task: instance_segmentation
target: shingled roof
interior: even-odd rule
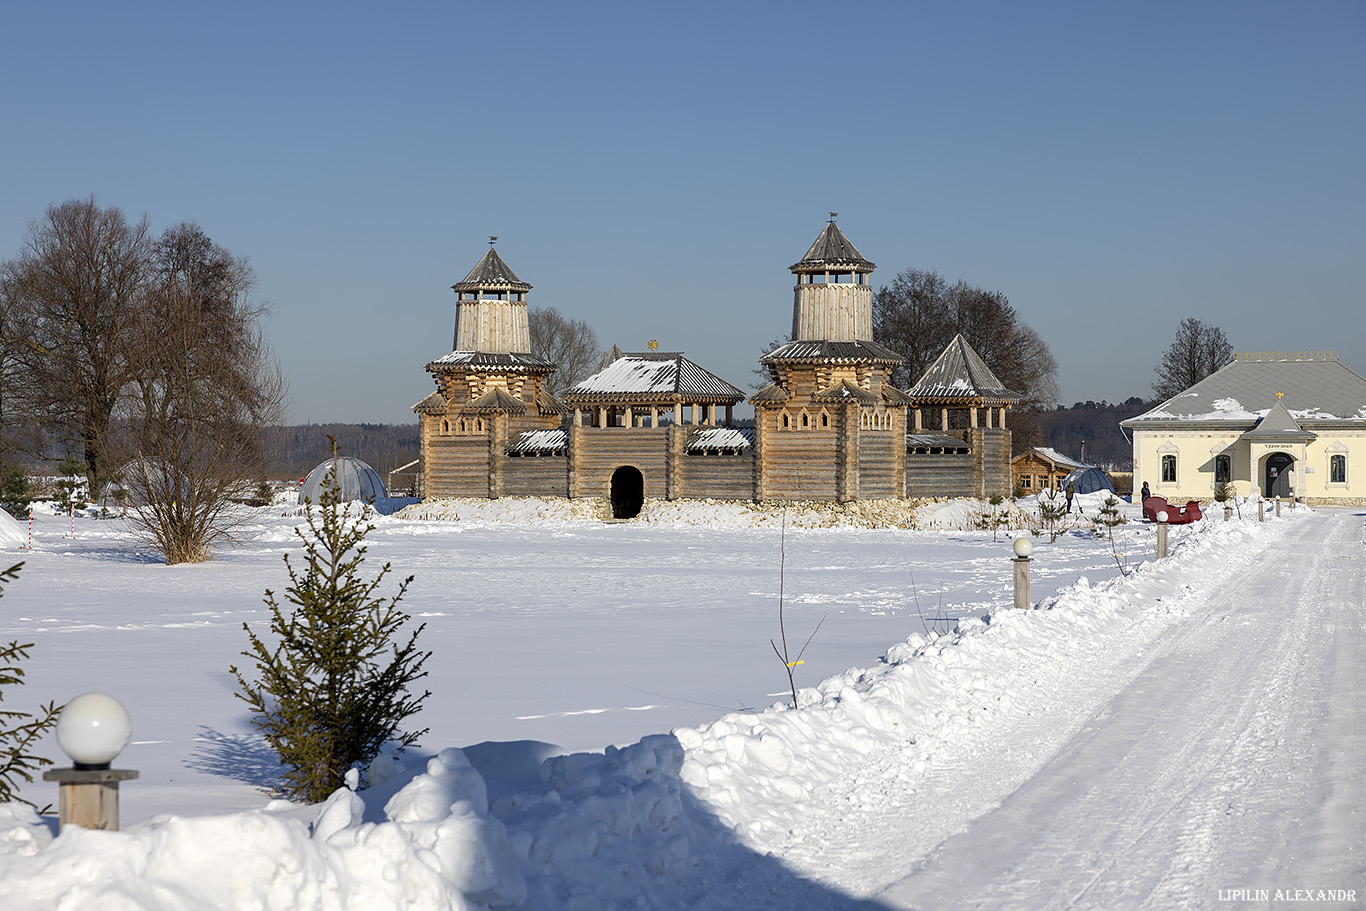
[[[900,354],[876,342],[866,341],[799,340],[787,343],[760,357],[760,364],[777,363],[830,363],[851,362],[899,365],[905,360]]]
[[[844,267],[853,271],[870,272],[875,268],[875,264],[865,259],[855,247],[832,220],[826,226],[801,260],[788,268],[792,271],[811,271],[833,267]]]
[[[463,367],[475,370],[491,370],[542,373],[550,372],[556,369],[556,364],[529,353],[496,353],[456,350],[428,363],[426,368],[429,372],[440,368]]]
[[[494,249],[490,248],[464,279],[451,286],[454,291],[466,291],[492,287],[499,290],[504,289],[526,291],[533,287],[529,284],[521,281]]]
[[[744,392],[702,368],[679,353],[641,353],[625,353],[601,370],[577,384],[562,396],[564,402],[571,405],[602,402],[657,403],[692,402],[701,403],[734,403],[744,399]]]
[[[963,336],[958,334],[919,380],[906,392],[916,404],[974,404],[988,406],[1015,404],[1021,399],[1019,395],[1005,388]]]

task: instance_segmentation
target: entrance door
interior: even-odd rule
[[[1266,473],[1264,481],[1264,495],[1269,498],[1291,496],[1290,478],[1286,471],[1294,466],[1294,459],[1287,454],[1278,452],[1270,455],[1266,461]]]
[[[611,480],[611,500],[614,519],[628,519],[636,517],[640,512],[643,505],[643,474],[634,466],[622,466],[614,471]]]

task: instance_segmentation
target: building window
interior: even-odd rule
[[[802,427],[805,428],[809,426],[809,419],[807,414],[803,413],[801,421],[802,423]]]
[[[1346,456],[1339,454],[1330,455],[1329,466],[1330,483],[1346,484]]]
[[[782,426],[786,429],[790,427],[790,420],[789,415],[783,413],[782,420]]]
[[[1216,484],[1223,484],[1231,482],[1231,456],[1224,454],[1220,454],[1215,456],[1214,465],[1214,479]]]
[[[1177,464],[1176,455],[1162,455],[1161,468],[1161,478],[1163,483],[1175,483],[1177,479]]]
[[[828,415],[822,412],[821,419],[821,427],[828,427]]]

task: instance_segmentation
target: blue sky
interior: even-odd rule
[[[604,345],[640,351],[652,337],[743,388],[764,343],[790,328],[793,264],[836,210],[843,231],[877,267],[875,287],[911,266],[1005,293],[1056,354],[1063,402],[1148,395],[1159,355],[1187,315],[1222,326],[1238,351],[1334,349],[1359,373],[1366,363],[1366,2],[1293,3],[790,3],[27,4],[6,9],[0,69],[0,258],[17,253],[27,225],[54,202],[91,195],[161,229],[187,219],[254,265],[272,313],[265,326],[291,382],[293,421],[412,422],[409,407],[433,388],[424,364],[450,350],[457,282],[498,234],[500,254],[533,288],[528,301],[592,323]]]

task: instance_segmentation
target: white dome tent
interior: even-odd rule
[[[384,483],[377,471],[361,459],[347,456],[340,456],[335,459],[337,485],[341,502],[359,500],[370,502],[387,499],[388,495]],[[307,476],[299,489],[298,500],[299,505],[310,503],[319,504],[326,479],[333,474],[334,460],[329,459],[317,465]]]

